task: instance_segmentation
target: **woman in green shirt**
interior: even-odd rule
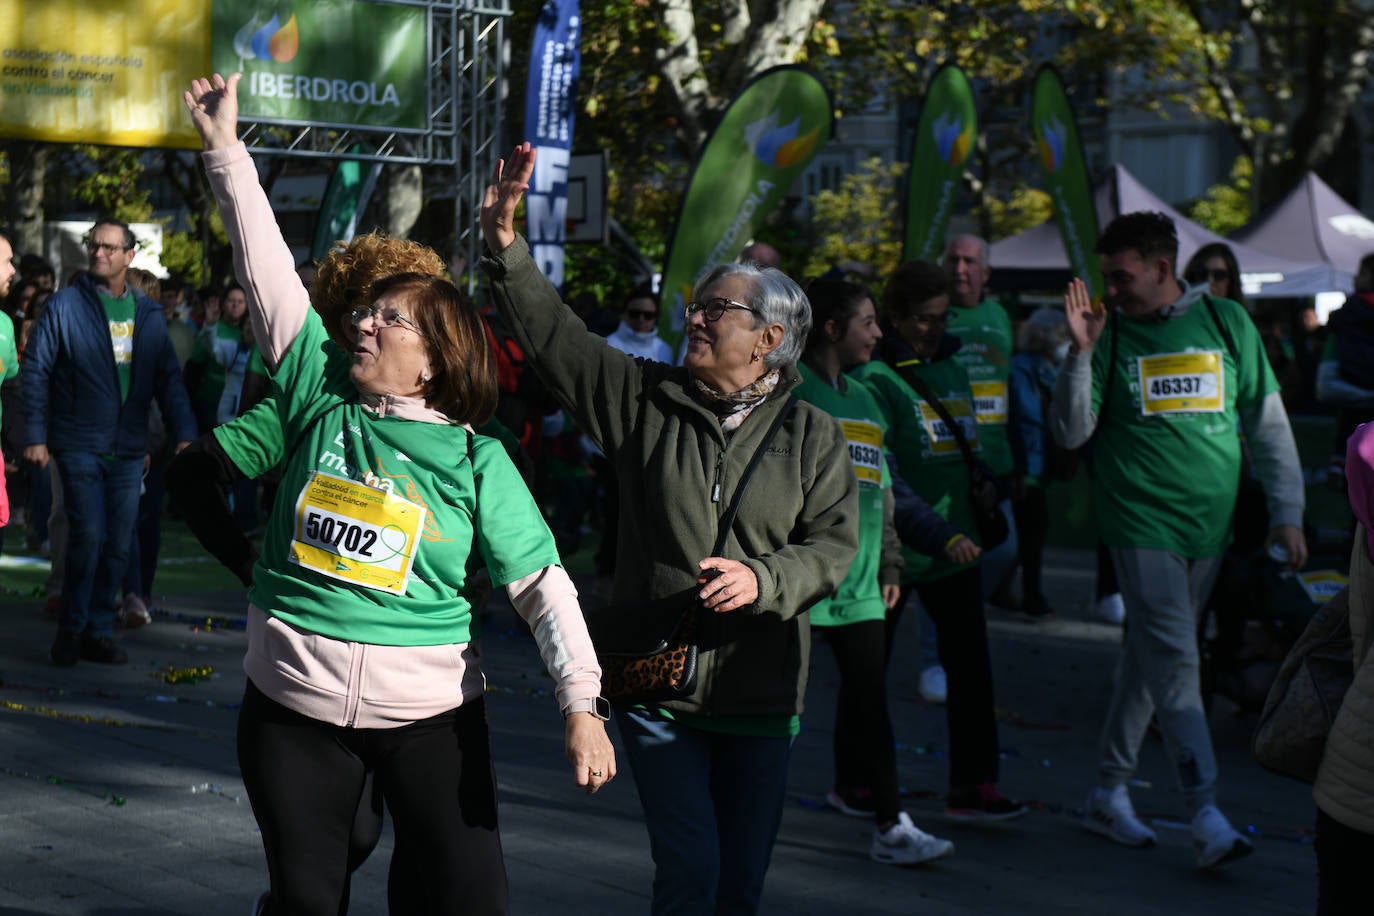
[[[867,363],[882,335],[872,300],[863,288],[842,280],[817,279],[806,287],[812,311],[812,326],[799,369],[802,379],[796,395],[835,416],[844,434],[859,487],[859,549],[848,575],[833,595],[811,607],[811,623],[834,652],[840,675],[834,731],[835,786],[827,798],[839,810],[867,816],[870,812],[845,804],[845,795],[861,787],[870,791],[875,828],[869,858],[884,864],[911,865],[952,854],[954,844],[922,832],[900,808],[895,743],[887,701],[885,656],[885,615],[899,601],[900,549],[892,518],[891,483],[883,453],[883,422],[880,408],[866,387],[846,377],[844,369]]]
[[[874,360],[854,372],[872,391],[882,409],[902,477],[962,534],[948,543],[945,556],[923,556],[908,548],[904,550],[903,595],[888,617],[889,653],[902,607],[913,589],[936,626],[939,658],[949,677],[947,711],[950,763],[947,815],[956,820],[1003,820],[1025,814],[1026,808],[997,791],[999,752],[991,673],[976,545],[970,538],[976,532],[975,513],[970,494],[971,472],[956,437],[934,406],[915,389],[924,386],[958,425],[974,454],[980,450],[971,389],[966,371],[952,358],[961,341],[945,333],[949,310],[949,280],[941,267],[915,260],[902,265],[889,280],[883,296],[887,322],[879,351],[883,361]]]

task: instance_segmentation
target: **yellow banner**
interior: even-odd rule
[[[81,0],[6,0],[0,4],[0,136],[49,142],[145,147],[199,148],[200,142],[180,97],[193,78],[207,75],[211,56],[211,0],[109,0],[96,4]]]

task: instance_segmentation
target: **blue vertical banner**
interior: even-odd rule
[[[533,257],[543,273],[561,291],[563,287],[568,175],[573,135],[577,80],[580,66],[580,21],[578,0],[545,0],[539,14],[533,40],[526,101],[525,138],[537,151],[536,165],[526,197],[527,234]]]

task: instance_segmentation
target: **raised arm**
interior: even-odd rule
[[[274,371],[303,325],[309,306],[308,294],[295,270],[295,261],[280,231],[245,146],[237,140],[237,88],[241,74],[235,74],[226,79],[216,73],[211,79],[195,79],[183,97],[204,144],[203,160],[234,255],[235,273],[247,292],[250,319],[266,365]]]

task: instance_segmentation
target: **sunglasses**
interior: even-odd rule
[[[1215,269],[1209,270],[1205,269],[1194,272],[1191,282],[1198,283],[1210,280],[1214,282],[1223,282],[1229,280],[1229,272],[1224,269]]]
[[[629,318],[633,320],[652,320],[658,317],[657,312],[653,311],[630,310],[626,313]]]

